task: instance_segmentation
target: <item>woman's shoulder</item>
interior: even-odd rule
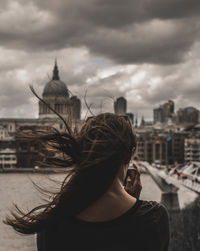
[[[161,203],[155,202],[157,201],[152,201],[140,200],[138,209],[136,212],[135,216],[132,221],[134,225],[136,218],[138,221],[138,232],[140,233],[144,241],[145,237],[153,247],[151,249],[149,245],[149,250],[167,250],[168,248],[170,235],[169,226],[169,216],[167,208]]]
[[[161,203],[159,203],[155,201],[153,201],[139,200],[139,205],[138,209],[136,213],[136,216],[143,217],[147,219],[150,218],[151,220],[153,219],[158,220],[163,217],[168,217],[168,211],[166,207]]]

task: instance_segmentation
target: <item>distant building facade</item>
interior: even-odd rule
[[[71,113],[73,120],[80,120],[81,116],[80,112],[81,110],[81,103],[80,99],[77,98],[77,96],[72,96],[70,100],[71,102]]]
[[[183,131],[184,132],[173,132],[171,133],[172,137],[172,156],[173,162],[174,164],[179,163],[184,163],[185,160],[184,155],[184,147],[185,147],[184,143],[186,138],[190,136],[189,135],[188,133]]]
[[[3,126],[5,125],[0,125],[0,140],[2,140],[6,138],[7,137],[9,137],[7,125]]]
[[[185,140],[185,161],[188,162],[195,162],[200,161],[200,138],[188,138],[186,139]]]
[[[153,111],[154,121],[154,123],[159,122],[163,122],[163,111],[161,107],[157,108],[156,107]]]
[[[138,129],[136,133],[137,139],[137,151],[136,155],[137,155],[139,160],[144,161],[146,161],[152,164],[153,163],[160,165],[170,165],[176,163],[184,163],[184,140],[187,134],[178,132],[159,130],[151,130],[147,131]]]
[[[129,119],[131,124],[134,125],[134,114],[130,112],[128,114],[127,111],[127,101],[124,97],[120,97],[115,100],[117,101],[114,101],[114,112],[115,114],[124,116],[126,115]]]
[[[0,168],[16,168],[17,166],[17,162],[16,151],[15,149],[7,148],[3,148],[5,149],[0,149]]]
[[[118,115],[126,115],[127,113],[127,102],[125,98],[123,97],[119,97],[119,99],[118,97],[114,103],[114,113]]]
[[[169,101],[165,103],[159,107],[154,109],[153,111],[154,119],[154,123],[159,122],[164,123],[168,121],[170,119],[172,119],[173,120],[175,116],[174,111],[174,101],[170,100]]]
[[[154,163],[162,165],[165,165],[172,164],[173,160],[172,159],[172,142],[171,137],[169,140],[168,135],[167,135],[163,133],[149,132],[140,133],[142,132],[138,133],[137,134],[137,153],[138,159],[142,161],[146,161],[150,163]]]
[[[183,124],[188,125],[197,124],[199,121],[199,110],[193,107],[185,107],[187,108],[182,108],[178,110],[177,115],[177,123],[179,124]]]
[[[0,139],[1,141],[6,140],[11,140],[12,136],[15,131],[15,125],[11,120],[10,123],[6,123],[0,124]]]

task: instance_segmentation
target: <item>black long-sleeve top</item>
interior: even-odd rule
[[[38,251],[107,251],[167,251],[169,243],[169,223],[168,212],[164,206],[154,201],[149,201],[137,200],[135,205],[122,215],[112,220],[100,222],[88,222],[75,218],[65,221],[59,222],[53,227],[47,230],[43,231],[37,235],[37,241]]]

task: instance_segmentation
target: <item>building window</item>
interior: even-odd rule
[[[164,143],[162,143],[162,159],[165,160],[166,158],[166,144]]]
[[[60,104],[55,104],[55,108],[56,112],[60,113]]]
[[[43,105],[43,113],[47,113],[47,106],[45,105]]]
[[[160,160],[160,144],[156,144],[155,147],[155,158],[156,160]]]
[[[60,108],[60,113],[63,113],[63,105],[61,103]]]

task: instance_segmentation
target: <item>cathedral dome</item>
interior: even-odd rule
[[[55,66],[54,67],[52,80],[51,80],[46,84],[44,89],[43,92],[43,97],[52,96],[62,96],[69,97],[69,93],[66,84],[60,80],[59,76],[59,72],[57,64],[57,62],[55,62]]]
[[[43,93],[43,97],[50,96],[59,96],[57,95],[62,96],[69,97],[68,89],[67,88],[65,83],[59,80],[52,80],[48,82],[45,87]]]

